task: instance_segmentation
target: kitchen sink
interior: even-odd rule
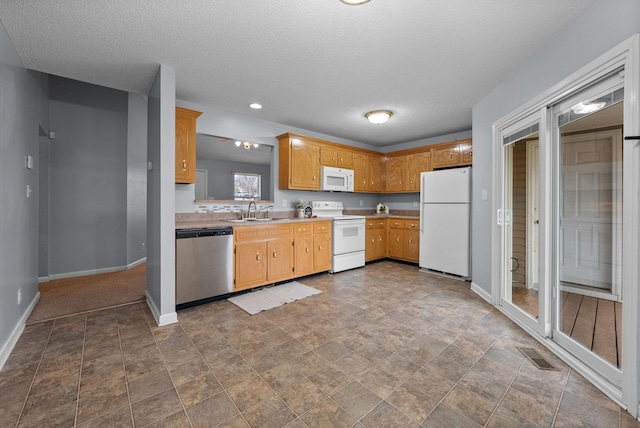
[[[285,218],[280,218],[276,219],[268,218],[245,218],[241,219],[231,219],[226,221],[234,223],[255,222],[275,222],[288,221],[291,219]]]

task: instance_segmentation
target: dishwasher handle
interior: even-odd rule
[[[201,237],[233,235],[233,228],[229,227],[221,227],[219,228],[211,228],[189,229],[180,229],[176,230],[176,239],[194,238]]]

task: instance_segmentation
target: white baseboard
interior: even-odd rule
[[[31,314],[40,297],[40,293],[38,291],[34,298],[26,309],[24,313],[19,320],[9,337],[0,350],[0,371],[8,359],[16,344],[25,328],[26,322]]]
[[[49,276],[45,276],[43,277],[38,277],[38,283],[45,283],[50,281],[50,277]]]
[[[487,302],[487,303],[492,304],[491,301],[491,295],[475,283],[473,281],[471,284],[471,290],[474,292]]]
[[[126,269],[130,269],[146,262],[147,258],[145,257],[126,265]]]
[[[49,279],[46,281],[40,281],[40,277],[38,282],[48,282],[49,280],[53,280],[70,278],[82,276],[94,275],[108,273],[118,272],[127,270],[146,262],[146,258],[143,258],[125,266],[118,266],[106,268],[86,270],[82,271],[70,272],[58,274],[50,274],[49,277],[41,277]]]
[[[161,315],[160,312],[155,303],[151,298],[147,290],[145,293],[146,299],[147,304],[151,311],[158,326],[162,326],[172,324],[178,322],[177,315],[175,311],[167,314]]]

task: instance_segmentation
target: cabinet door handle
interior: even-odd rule
[[[452,159],[452,153],[449,153],[449,159]]]
[[[314,175],[312,180],[315,181],[316,180],[316,176]]]
[[[382,237],[379,237],[379,241],[381,244],[382,240]]]
[[[307,246],[305,249],[306,253],[310,252],[309,251],[309,249]]]
[[[469,157],[472,157],[472,149],[469,153]]]
[[[320,251],[322,251],[322,247],[320,244],[318,247],[319,252]]]
[[[259,253],[256,253],[256,261],[259,262],[260,262],[261,258]]]
[[[408,241],[409,244],[412,244],[412,238],[410,237]]]
[[[335,160],[335,156],[332,156],[332,161]]]
[[[275,249],[273,252],[273,258],[276,259],[277,255]]]
[[[400,243],[398,242],[400,242],[400,238],[398,237],[397,236],[396,242]]]
[[[397,226],[400,224],[396,222],[395,221],[394,225]]]
[[[186,171],[187,164],[185,159],[184,161],[183,159],[182,164],[183,171]]]
[[[402,180],[401,181],[400,179],[399,184],[402,185]]]

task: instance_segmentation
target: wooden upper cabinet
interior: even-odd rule
[[[339,148],[337,151],[337,168],[353,169],[354,163],[354,153],[351,151]]]
[[[203,113],[201,112],[180,107],[176,107],[175,130],[175,146],[176,150],[175,161],[175,183],[196,183],[196,119]]]
[[[385,163],[386,181],[385,189],[387,193],[392,192],[401,192],[405,190],[406,174],[406,156],[397,156],[388,158]]]
[[[472,161],[472,143],[470,139],[469,139],[440,144],[433,146],[431,153],[432,157],[432,168],[435,169],[471,165]]]
[[[385,176],[384,165],[383,160],[381,155],[370,155],[368,161],[368,189],[370,192],[379,193],[383,192],[385,188]]]
[[[336,167],[338,163],[338,149],[328,144],[322,144],[320,147],[320,165],[325,166],[329,166]]]
[[[369,178],[368,169],[369,157],[364,153],[356,152],[353,159],[354,179],[354,192],[368,192],[368,176]]]
[[[320,190],[320,145],[313,142],[307,141],[301,137],[289,134],[285,134],[278,137],[279,143],[279,189],[286,189],[315,190]]]
[[[406,162],[406,185],[405,189],[410,192],[420,192],[420,173],[430,171],[430,152],[425,152],[423,153],[418,153],[407,155]]]

